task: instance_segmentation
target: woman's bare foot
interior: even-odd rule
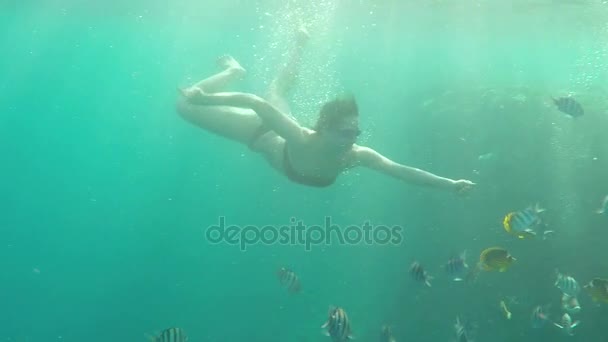
[[[226,70],[229,70],[242,76],[246,75],[246,70],[242,67],[238,61],[231,56],[229,55],[224,55],[220,57],[219,57],[217,61],[218,66]]]
[[[189,103],[194,104],[203,104],[204,100],[205,92],[204,94],[203,90],[198,87],[194,86],[186,88],[179,88],[177,89],[180,93]]]
[[[189,87],[185,88],[177,87],[177,91],[184,97],[187,98],[191,97],[194,91],[195,88],[196,90],[196,87]]]

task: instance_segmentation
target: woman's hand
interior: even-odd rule
[[[476,184],[468,180],[455,180],[457,181],[453,181],[452,185],[453,189],[457,194],[462,195],[466,194],[467,193],[473,189]]]

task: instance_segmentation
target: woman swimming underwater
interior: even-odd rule
[[[355,167],[366,167],[411,184],[422,185],[462,193],[472,189],[475,184],[467,179],[455,180],[439,176],[423,170],[397,163],[370,148],[356,144],[359,133],[359,113],[355,99],[351,96],[339,97],[324,104],[320,110],[318,120],[313,128],[302,127],[292,116],[285,99],[295,80],[303,49],[308,39],[307,31],[299,30],[296,45],[290,54],[289,61],[272,83],[265,99],[253,94],[237,92],[219,92],[229,83],[244,76],[247,71],[231,56],[223,56],[219,61],[222,71],[187,88],[181,89],[177,104],[177,112],[188,121],[206,130],[248,146],[251,150],[264,156],[270,165],[294,182],[312,187],[326,187],[331,185],[341,173]]]

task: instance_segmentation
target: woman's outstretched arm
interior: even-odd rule
[[[192,88],[187,90],[180,89],[181,92],[191,104],[200,105],[211,105],[237,107],[250,109],[256,112],[263,121],[266,126],[288,141],[300,142],[304,136],[305,129],[301,126],[290,116],[282,112],[261,97],[253,94],[237,92],[207,93],[198,88]]]
[[[399,164],[393,161],[370,148],[358,146],[356,152],[357,165],[367,167],[381,172],[385,174],[412,184],[427,186],[453,191],[461,193],[469,190],[476,184],[467,180],[454,180],[436,175],[426,171],[419,169]]]

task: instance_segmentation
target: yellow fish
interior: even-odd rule
[[[507,320],[510,320],[512,316],[511,312],[508,309],[504,300],[501,300],[500,305],[501,310],[505,316]]]
[[[539,214],[546,210],[537,205],[533,207],[531,205],[525,209],[508,213],[503,220],[503,226],[506,232],[521,239],[532,238],[536,236],[537,234],[534,228],[538,226],[541,222]]]
[[[490,247],[481,252],[480,257],[479,266],[482,270],[487,271],[494,271],[505,272],[511,265],[516,259],[512,256],[511,256],[507,250],[501,247]]]
[[[601,302],[608,303],[608,280],[606,279],[594,278],[591,282],[584,286],[584,287],[587,292],[592,298],[593,302]]]

